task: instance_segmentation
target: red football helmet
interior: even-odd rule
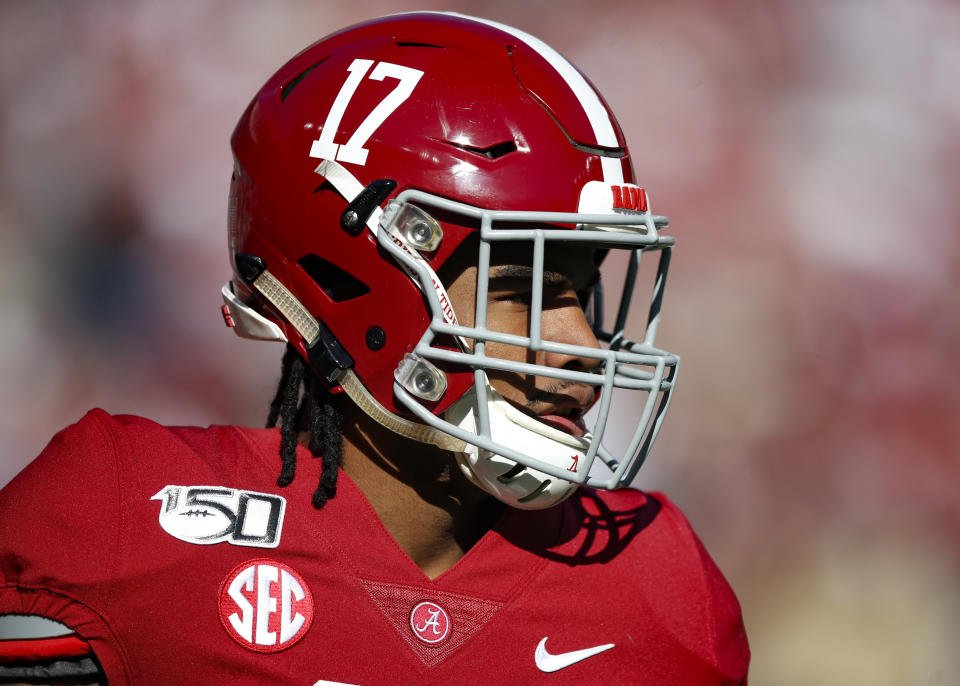
[[[454,14],[425,12],[397,15],[353,26],[322,39],[293,58],[268,81],[243,114],[232,138],[235,167],[230,196],[229,241],[235,275],[222,291],[237,333],[254,338],[289,341],[333,391],[343,390],[370,416],[398,433],[452,450],[470,479],[511,505],[528,508],[550,506],[582,483],[610,489],[631,482],[657,432],[673,388],[677,358],[652,346],[673,238],[658,233],[668,222],[648,210],[646,193],[634,183],[631,161],[619,125],[596,89],[573,65],[535,37],[502,24]],[[577,347],[540,337],[540,289],[544,251],[555,243],[582,244],[586,251],[628,250],[631,259],[617,322],[608,333],[595,321],[602,348]],[[487,382],[486,369],[540,375],[598,388],[592,431],[578,437],[537,420],[504,401]],[[529,245],[534,284],[528,337],[486,329],[484,303],[491,245],[501,240]],[[478,304],[471,327],[461,326],[436,273],[469,236],[478,236]],[[627,307],[641,253],[655,249],[661,255],[646,334],[641,344],[623,338]],[[489,340],[598,359],[594,370],[562,369],[486,358],[482,351]],[[624,454],[614,455],[602,445],[614,388],[638,392],[638,421]],[[613,473],[590,472],[597,456]]]

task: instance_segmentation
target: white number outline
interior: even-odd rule
[[[356,58],[349,67],[347,78],[333,102],[318,138],[312,142],[310,153],[312,157],[362,165],[366,163],[369,150],[363,147],[372,135],[383,123],[410,95],[422,76],[423,71],[387,62],[378,62],[369,75],[370,79],[382,81],[387,77],[399,80],[397,86],[381,100],[359,125],[345,144],[336,144],[334,140],[344,113],[359,85],[374,64],[372,60]]]

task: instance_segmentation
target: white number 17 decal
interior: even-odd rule
[[[369,151],[364,145],[376,130],[410,95],[423,74],[420,70],[385,62],[378,62],[368,78],[380,81],[387,77],[398,79],[399,83],[366,117],[345,144],[335,144],[334,138],[347,105],[374,62],[366,59],[355,59],[348,68],[349,75],[336,97],[324,123],[319,138],[312,143],[309,156],[319,158],[364,165]]]

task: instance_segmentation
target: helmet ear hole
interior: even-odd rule
[[[354,299],[370,293],[370,288],[366,284],[334,264],[314,254],[310,254],[297,261],[300,266],[317,284],[332,301],[338,303]]]

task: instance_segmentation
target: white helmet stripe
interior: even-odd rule
[[[620,185],[624,184],[623,167],[623,158],[602,157],[601,160],[604,182],[613,185]]]

